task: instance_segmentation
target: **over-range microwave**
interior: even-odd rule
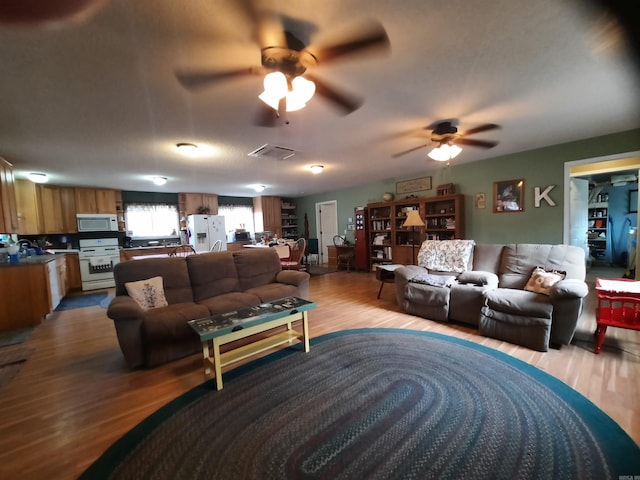
[[[78,232],[97,232],[118,231],[118,227],[117,216],[114,214],[77,214],[77,218]]]

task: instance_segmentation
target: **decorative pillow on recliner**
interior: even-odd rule
[[[168,303],[164,294],[163,284],[163,280],[161,276],[159,276],[135,282],[128,282],[124,284],[128,293],[140,306],[144,310],[148,310],[152,308],[167,306]]]
[[[549,295],[551,287],[558,282],[566,277],[566,272],[554,270],[548,271],[543,268],[538,266],[534,270],[529,280],[524,289],[528,291]]]

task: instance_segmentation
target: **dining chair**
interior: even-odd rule
[[[169,251],[169,256],[172,257],[184,257],[195,254],[197,253],[193,247],[193,246],[186,244],[175,247],[170,253]]]
[[[221,251],[222,247],[222,241],[219,239],[215,241],[210,250],[210,252],[217,252]]]
[[[337,268],[338,270],[341,266],[346,267],[348,274],[350,271],[350,267],[352,262],[355,258],[355,249],[347,243],[345,237],[336,234],[333,238],[333,242],[336,250],[337,264]]]
[[[293,245],[289,244],[290,253],[289,258],[283,258],[280,260],[281,264],[283,270],[299,270],[303,271],[306,270],[306,266],[303,261],[306,248],[306,240],[303,238],[299,238]]]

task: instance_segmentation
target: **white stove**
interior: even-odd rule
[[[113,287],[115,286],[113,271],[114,266],[120,261],[120,251],[117,238],[100,238],[96,239],[79,239],[79,256],[82,285],[82,290],[89,290]]]

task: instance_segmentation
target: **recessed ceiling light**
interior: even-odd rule
[[[153,183],[156,185],[161,186],[167,183],[167,179],[166,177],[156,176],[152,178]]]
[[[252,188],[257,192],[262,192],[266,188],[265,185],[254,185]]]
[[[48,182],[48,178],[47,174],[43,173],[40,173],[32,172],[28,174],[29,181],[30,180],[35,183],[46,183]]]
[[[179,153],[183,155],[192,157],[198,155],[198,146],[194,144],[190,143],[177,143],[176,146],[178,150]]]
[[[314,174],[318,174],[323,172],[324,166],[322,165],[313,165],[309,167],[310,171]]]

